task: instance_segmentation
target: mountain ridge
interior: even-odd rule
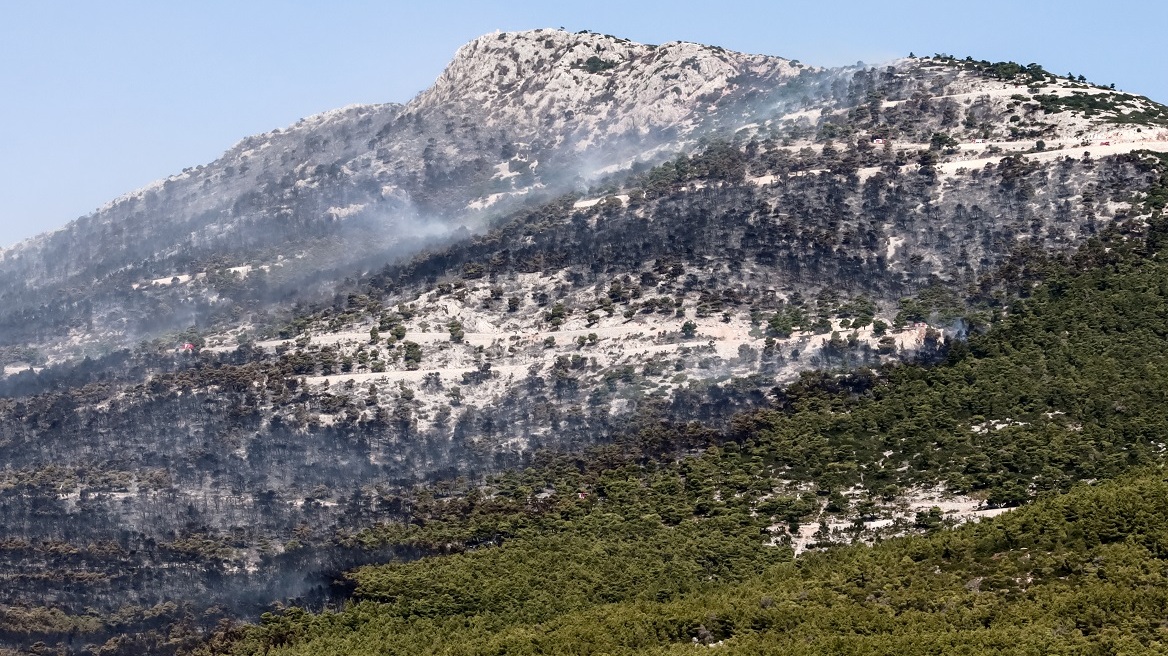
[[[216,323],[241,303],[204,282],[239,275],[250,300],[284,309],[292,302],[325,298],[337,282],[425,249],[488,230],[519,207],[538,207],[562,193],[579,193],[598,181],[619,193],[621,178],[679,153],[697,152],[709,138],[768,145],[770,159],[810,161],[837,153],[836,139],[851,152],[837,171],[854,172],[861,184],[889,166],[935,168],[941,179],[1024,152],[1035,160],[1166,147],[1168,110],[1145,99],[1051,75],[1036,65],[994,64],[946,57],[901,59],[882,68],[826,70],[779,58],[683,42],[652,46],[592,33],[534,30],[484,35],[462,46],[432,86],[405,104],[355,105],[307,117],[289,127],[243,139],[211,164],[197,166],[114,200],[89,216],[0,253],[0,336],[11,345],[31,342],[67,358],[198,324]],[[774,163],[753,166],[752,182],[763,187],[776,178]],[[800,176],[823,170],[796,164]],[[29,323],[54,326],[30,332]]]
[[[647,98],[638,87],[617,96],[610,113],[617,118],[580,126],[553,120],[554,135],[543,122],[540,107],[584,113],[644,75],[617,75],[617,69],[587,72],[566,61],[550,67],[552,81],[578,80],[592,95],[558,104],[537,99],[558,97],[558,89],[528,86],[521,97],[502,97],[494,104],[445,108],[437,101],[454,80],[479,88],[492,87],[495,69],[554,40],[558,48],[624,49],[642,59],[677,48],[654,49],[609,37],[551,31],[482,37],[463,48],[432,89],[406,104],[358,105],[313,115],[289,127],[243,139],[210,164],[196,166],[125,195],[56,231],[29,239],[0,253],[0,298],[24,314],[39,312],[44,289],[76,296],[71,290],[87,289],[103,339],[156,334],[156,329],[134,330],[105,310],[122,291],[143,281],[187,275],[188,269],[215,266],[263,268],[287,295],[299,289],[317,289],[313,262],[332,261],[342,268],[406,255],[464,228],[474,233],[509,207],[579,187],[586,156],[594,167],[646,156],[660,158],[680,147],[667,132],[710,84],[699,70],[687,69],[669,88],[687,87],[671,116],[657,112],[663,84],[656,84]],[[677,46],[696,62],[726,60],[729,56],[713,48]],[[660,130],[623,143],[626,133],[639,127]],[[180,327],[206,311],[176,315],[170,326]],[[781,77],[795,70],[778,58],[771,60]],[[728,84],[731,71],[723,66],[712,87]],[[25,333],[11,321],[5,333],[18,340]],[[583,150],[556,147],[568,138]],[[670,58],[653,76],[668,75]],[[199,303],[213,306],[214,298],[203,294]]]

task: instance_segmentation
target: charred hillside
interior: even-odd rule
[[[521,215],[491,232],[382,270],[368,279],[370,289],[384,292],[426,282],[567,271],[584,287],[615,275],[665,270],[681,286],[717,295],[724,292],[765,308],[793,292],[812,296],[824,289],[894,301],[937,281],[955,288],[973,284],[1020,246],[1049,250],[1066,250],[1114,222],[1133,218],[1132,203],[1156,176],[1155,158],[1134,154],[1099,159],[1065,156],[1044,163],[1019,154],[949,174],[932,167],[897,165],[899,156],[832,147],[799,158],[773,141],[736,146],[724,144],[692,157],[683,157],[636,176],[609,195],[581,201],[574,195]]]

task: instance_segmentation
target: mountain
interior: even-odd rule
[[[153,293],[144,288],[214,270],[263,271],[258,298],[292,298],[316,281],[332,284],[355,268],[415,252],[423,245],[463,230],[480,231],[494,213],[527,196],[548,197],[577,187],[599,169],[678,150],[689,135],[720,122],[734,122],[750,104],[814,88],[822,74],[782,59],[731,53],[718,48],[679,43],[652,47],[600,35],[539,31],[484,36],[463,47],[432,88],[405,105],[355,106],[310,117],[288,128],[245,139],[213,163],[189,169],[117,199],[60,230],[30,240],[0,253],[0,298],[6,308],[0,322],[4,342],[59,342],[67,336],[95,332],[102,340],[127,343],[209,318],[217,306],[215,294]]]
[[[7,345],[36,344],[50,360],[96,354],[111,344],[130,344],[177,329],[235,319],[242,306],[286,307],[289,303],[319,298],[351,273],[411,254],[426,246],[484,231],[521,205],[534,207],[566,192],[581,191],[602,178],[700,148],[700,138],[772,139],[793,154],[804,146],[819,148],[826,139],[850,139],[869,169],[883,161],[868,148],[879,133],[898,140],[891,153],[907,156],[937,135],[953,155],[932,149],[943,171],[995,161],[994,149],[1033,149],[1040,140],[1049,149],[1091,145],[1096,154],[1157,146],[1164,119],[1163,108],[1145,99],[1054,77],[1039,69],[990,68],[988,63],[904,59],[883,70],[828,71],[773,57],[749,56],[697,44],[672,43],[654,47],[596,34],[545,30],[484,36],[463,47],[433,87],[405,105],[358,106],[310,117],[291,127],[246,139],[209,165],[195,167],[120,198],[61,229],[0,252],[0,339]],[[227,284],[217,286],[204,280],[210,273]],[[197,283],[171,289],[172,279]],[[223,279],[242,276],[239,286]]]
[[[350,106],[244,141],[217,160],[113,201],[90,216],[0,253],[0,459],[0,574],[16,584],[0,596],[8,643],[30,648],[40,639],[78,653],[171,653],[193,645],[218,619],[253,618],[275,601],[318,608],[354,592],[336,580],[357,565],[424,560],[350,574],[366,604],[404,604],[397,576],[462,577],[446,554],[513,544],[524,559],[563,541],[587,581],[605,569],[658,572],[634,553],[675,553],[679,586],[649,595],[658,602],[701,591],[711,576],[743,582],[777,561],[844,542],[869,543],[992,515],[1040,496],[1158,463],[1162,275],[1163,209],[1168,199],[1168,108],[1141,97],[1050,74],[1039,66],[938,56],[836,70],[683,42],[651,46],[599,34],[540,30],[487,35],[465,45],[432,87],[405,105]],[[228,649],[260,654],[326,630],[295,611],[253,631],[221,630]],[[474,614],[461,583],[418,597],[417,615],[457,623]],[[578,591],[556,614],[642,598],[651,577],[598,596]],[[481,619],[514,629],[533,616],[505,610]],[[622,556],[611,562],[582,554],[599,539]],[[490,580],[509,588],[527,570],[518,566]]]

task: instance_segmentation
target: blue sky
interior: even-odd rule
[[[1168,21],[1168,4],[1155,0],[1070,1],[882,2],[819,1],[622,2],[603,0],[570,3],[518,2],[218,1],[185,2],[12,0],[0,7],[0,246],[64,224],[114,197],[189,166],[209,162],[244,136],[291,124],[303,116],[352,103],[404,102],[433,82],[459,44],[486,32],[560,26],[575,31],[586,29],[651,43],[685,40],[792,58],[819,65],[873,63],[903,55],[941,52],[984,59],[1038,62],[1057,73],[1072,72],[1168,103],[1168,72],[1161,44]]]

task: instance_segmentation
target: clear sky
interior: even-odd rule
[[[541,1],[393,1],[201,0],[197,2],[0,0],[0,247],[62,225],[117,196],[189,166],[209,162],[244,136],[284,126],[313,113],[355,103],[404,102],[430,84],[460,44],[490,31],[554,27],[601,32],[649,43],[685,40],[792,58],[818,65],[876,63],[912,52],[1041,63],[1054,73],[1079,75],[1168,103],[1168,69],[1162,43],[1168,22],[1168,2],[1158,0],[1064,1],[1025,0],[917,1],[760,1],[739,0],[646,2],[599,0],[565,3]]]

